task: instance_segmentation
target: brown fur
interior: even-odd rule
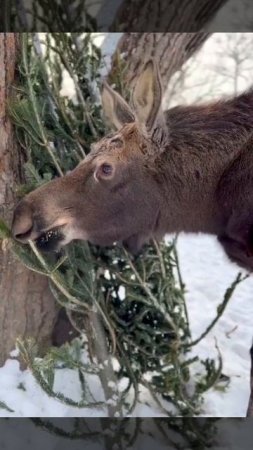
[[[26,196],[16,208],[13,224],[13,235],[24,243],[29,239],[38,239],[42,233],[60,226],[64,237],[63,245],[73,239],[86,239],[98,245],[110,245],[114,242],[124,242],[132,252],[138,252],[142,245],[152,236],[160,238],[169,232],[203,232],[216,234],[231,259],[249,270],[253,268],[253,90],[233,98],[206,105],[173,108],[163,114],[161,110],[161,85],[156,67],[149,61],[140,77],[133,95],[134,110],[130,109],[123,99],[105,84],[103,96],[104,108],[119,131],[102,139],[94,145],[90,154],[77,168],[63,178],[54,180]],[[105,174],[103,164],[109,165],[110,173]]]

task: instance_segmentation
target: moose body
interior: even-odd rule
[[[161,110],[162,93],[160,79],[156,66],[149,60],[137,81],[132,97],[131,107],[108,85],[104,84],[102,95],[104,109],[117,131],[105,137],[92,146],[90,154],[71,172],[46,184],[27,195],[17,206],[14,215],[12,230],[14,237],[23,243],[33,239],[40,248],[47,250],[58,248],[74,239],[83,239],[102,246],[111,245],[115,242],[121,242],[136,254],[151,237],[161,238],[168,232],[202,232],[215,234],[231,259],[249,270],[253,270],[253,90],[233,98],[219,101],[207,105],[176,107],[165,112]]]

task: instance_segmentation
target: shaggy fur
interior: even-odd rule
[[[144,68],[134,91],[131,109],[121,97],[105,84],[102,95],[105,112],[117,129],[116,133],[110,134],[93,145],[90,155],[73,171],[61,179],[53,180],[25,197],[16,208],[13,223],[13,235],[23,242],[33,238],[38,243],[48,241],[52,230],[54,237],[59,236],[59,245],[63,245],[73,239],[86,239],[98,245],[110,245],[114,242],[123,242],[132,252],[138,252],[143,244],[153,236],[159,238],[168,232],[203,232],[215,234],[231,259],[249,270],[253,269],[253,90],[233,98],[201,106],[179,106],[162,113],[161,108],[161,84],[156,66],[150,61]]]

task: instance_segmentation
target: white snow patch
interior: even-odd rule
[[[16,348],[10,352],[10,356],[14,358],[17,358],[19,355],[19,350],[20,349]]]

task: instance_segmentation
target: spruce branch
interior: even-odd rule
[[[27,36],[25,33],[22,37],[22,46],[23,62],[25,74],[27,78],[27,83],[29,91],[29,96],[31,103],[33,111],[40,133],[42,141],[42,145],[45,147],[53,161],[56,168],[60,176],[64,176],[62,170],[51,148],[46,135],[38,110],[37,104],[37,100],[34,93],[33,84],[31,78],[31,70],[28,64],[28,47]]]
[[[208,326],[206,329],[199,337],[188,344],[185,344],[187,348],[195,346],[207,336],[214,327],[224,312],[235,290],[238,285],[249,277],[249,275],[248,274],[244,276],[240,273],[236,276],[236,279],[232,282],[231,286],[227,288],[226,292],[225,292],[223,301],[218,305],[217,310],[217,314],[210,324]]]

